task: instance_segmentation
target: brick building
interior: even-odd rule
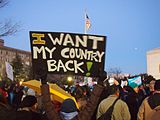
[[[21,57],[21,58],[24,64],[29,65],[31,64],[31,52],[26,51],[13,48],[5,46],[4,45],[4,40],[0,39],[0,80],[1,80],[3,76],[4,78],[5,72],[5,62],[7,62],[11,63],[17,54],[18,55]]]

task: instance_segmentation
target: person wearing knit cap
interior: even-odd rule
[[[150,96],[145,99],[144,100],[141,105],[139,109],[137,120],[159,120],[160,116],[160,80],[156,80],[155,82],[154,89],[155,90],[153,94],[153,95]]]
[[[91,120],[91,119],[93,120],[92,117],[96,110],[97,106],[99,103],[99,99],[103,90],[104,90],[104,84],[103,84],[105,79],[102,79],[102,75],[100,74],[98,78],[99,78],[96,85],[94,85],[94,88],[91,94],[90,98],[87,103],[85,107],[82,111],[79,111],[77,115],[73,118],[71,119],[74,120]],[[41,89],[42,96],[42,100],[44,104],[44,108],[46,112],[47,116],[49,120],[62,120],[62,118],[58,115],[60,114],[57,114],[53,105],[51,101],[50,95],[49,86],[47,83],[47,78],[46,80],[47,72],[46,74],[42,74],[46,72],[42,70],[44,69],[39,70],[42,71],[43,71],[40,75],[38,79],[40,80],[42,84]]]
[[[70,120],[75,117],[78,113],[78,110],[75,103],[72,99],[68,98],[69,99],[65,99],[62,104],[61,106],[61,110],[60,113],[63,119],[66,120]]]
[[[13,114],[15,115],[10,116],[12,117],[7,120],[42,120],[44,119],[42,115],[43,114],[38,113],[37,110],[37,99],[36,97],[31,95],[28,95],[25,97],[24,98],[19,107],[19,108],[16,113]]]
[[[36,107],[37,100],[36,97],[31,95],[27,95],[23,100],[20,105],[19,108],[32,107],[34,106],[35,109]]]

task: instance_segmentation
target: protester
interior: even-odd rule
[[[62,104],[61,107],[60,114],[64,120],[70,120],[76,116],[77,114],[78,116],[78,110],[75,103],[72,99],[68,98],[70,99],[65,99]]]
[[[115,85],[112,85],[109,89],[109,91],[110,95],[99,104],[97,114],[97,119],[108,110],[108,109],[119,96],[119,87]],[[121,100],[119,99],[115,104],[114,109],[112,115],[112,120],[130,120],[130,115],[127,104]]]
[[[149,84],[148,88],[149,86],[149,91],[148,96],[152,95],[154,91],[155,80],[151,80],[149,83]]]
[[[15,89],[15,85],[16,84],[12,83],[11,84],[9,87],[8,92],[7,90],[8,96],[8,102],[13,108],[12,104],[13,106],[13,101],[15,94],[14,93]]]
[[[25,97],[21,103],[17,111],[18,112],[13,112],[12,115],[14,116],[10,117],[10,119],[8,120],[47,120],[47,117],[43,117],[39,112],[38,114],[37,107],[37,100],[35,96],[34,96],[29,95]]]
[[[78,85],[76,85],[75,90],[74,89],[72,96],[73,94],[73,98],[74,96],[76,100],[81,99],[79,98],[84,98],[85,96],[84,92],[85,92],[82,86]]]
[[[6,97],[0,92],[0,120],[6,120],[9,119],[5,116],[12,110],[11,107],[8,105]]]
[[[15,109],[16,110],[17,110],[21,102],[23,94],[24,94],[23,91],[23,87],[22,86],[18,86],[15,88],[13,102],[13,106]]]
[[[142,83],[139,87],[139,91],[138,91],[140,103],[141,104],[143,100],[147,97],[147,93],[145,89],[143,84]]]
[[[138,85],[134,82],[133,82],[128,86],[128,90],[127,88],[128,92],[128,94],[126,98],[126,101],[125,102],[127,103],[129,110],[129,111],[131,115],[131,120],[136,120],[137,119],[137,115],[138,111],[141,101],[140,102],[141,98],[139,96],[138,92],[139,90]]]
[[[86,106],[88,98],[89,98],[88,94],[87,96],[88,90],[84,89],[87,87],[76,85],[75,91],[74,89],[72,96],[73,94],[73,96],[76,100],[80,110],[81,110]]]
[[[145,99],[144,100],[141,105],[138,112],[137,119],[138,120],[159,120],[160,118],[160,80],[156,80],[155,84],[154,85],[154,90],[155,90],[153,94],[153,95],[150,96]]]
[[[6,91],[7,86],[6,82],[2,81],[2,84],[0,88],[0,93],[3,94],[3,95],[6,99],[8,96],[7,89]]]
[[[92,117],[96,109],[99,102],[99,98],[104,88],[103,85],[103,80],[107,77],[105,76],[101,76],[98,81],[99,84],[94,86],[94,90],[93,90],[89,99],[84,109],[82,109],[84,110],[77,113],[79,114],[75,116],[72,120],[91,120]],[[45,110],[49,120],[61,120],[61,117],[57,114],[53,105],[51,102],[49,88],[49,86],[46,81],[46,77],[47,75],[45,75],[47,74],[41,75],[41,83],[42,81],[41,92],[43,97],[42,97],[44,105]]]

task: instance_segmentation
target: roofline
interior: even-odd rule
[[[26,54],[31,54],[31,52],[29,51],[22,50],[18,49],[5,46],[0,46],[1,49],[6,49],[12,51],[13,50],[19,52],[28,53]]]

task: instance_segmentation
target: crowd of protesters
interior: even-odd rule
[[[78,83],[74,89],[74,90],[69,91],[75,98],[78,104],[79,108],[78,109],[75,103],[72,99],[67,99],[62,102],[64,103],[59,103],[51,100],[49,89],[49,85],[47,84],[46,77],[39,77],[42,82],[41,89],[41,95],[36,94],[36,92],[32,91],[29,87],[22,86],[18,83],[14,83],[12,82],[8,85],[5,81],[1,81],[0,88],[0,119],[3,120],[98,120],[103,117],[101,117],[114,102],[117,98],[112,114],[111,119],[114,120],[158,120],[160,117],[160,80],[155,80],[154,78],[148,81],[148,83],[142,81],[142,84],[138,86],[138,85],[134,82],[128,86],[121,86],[120,84],[122,80],[114,79],[114,83],[110,83],[106,78],[106,75],[101,75],[98,80],[96,85],[94,85],[94,89],[92,91],[87,85],[83,86],[79,86]]]

